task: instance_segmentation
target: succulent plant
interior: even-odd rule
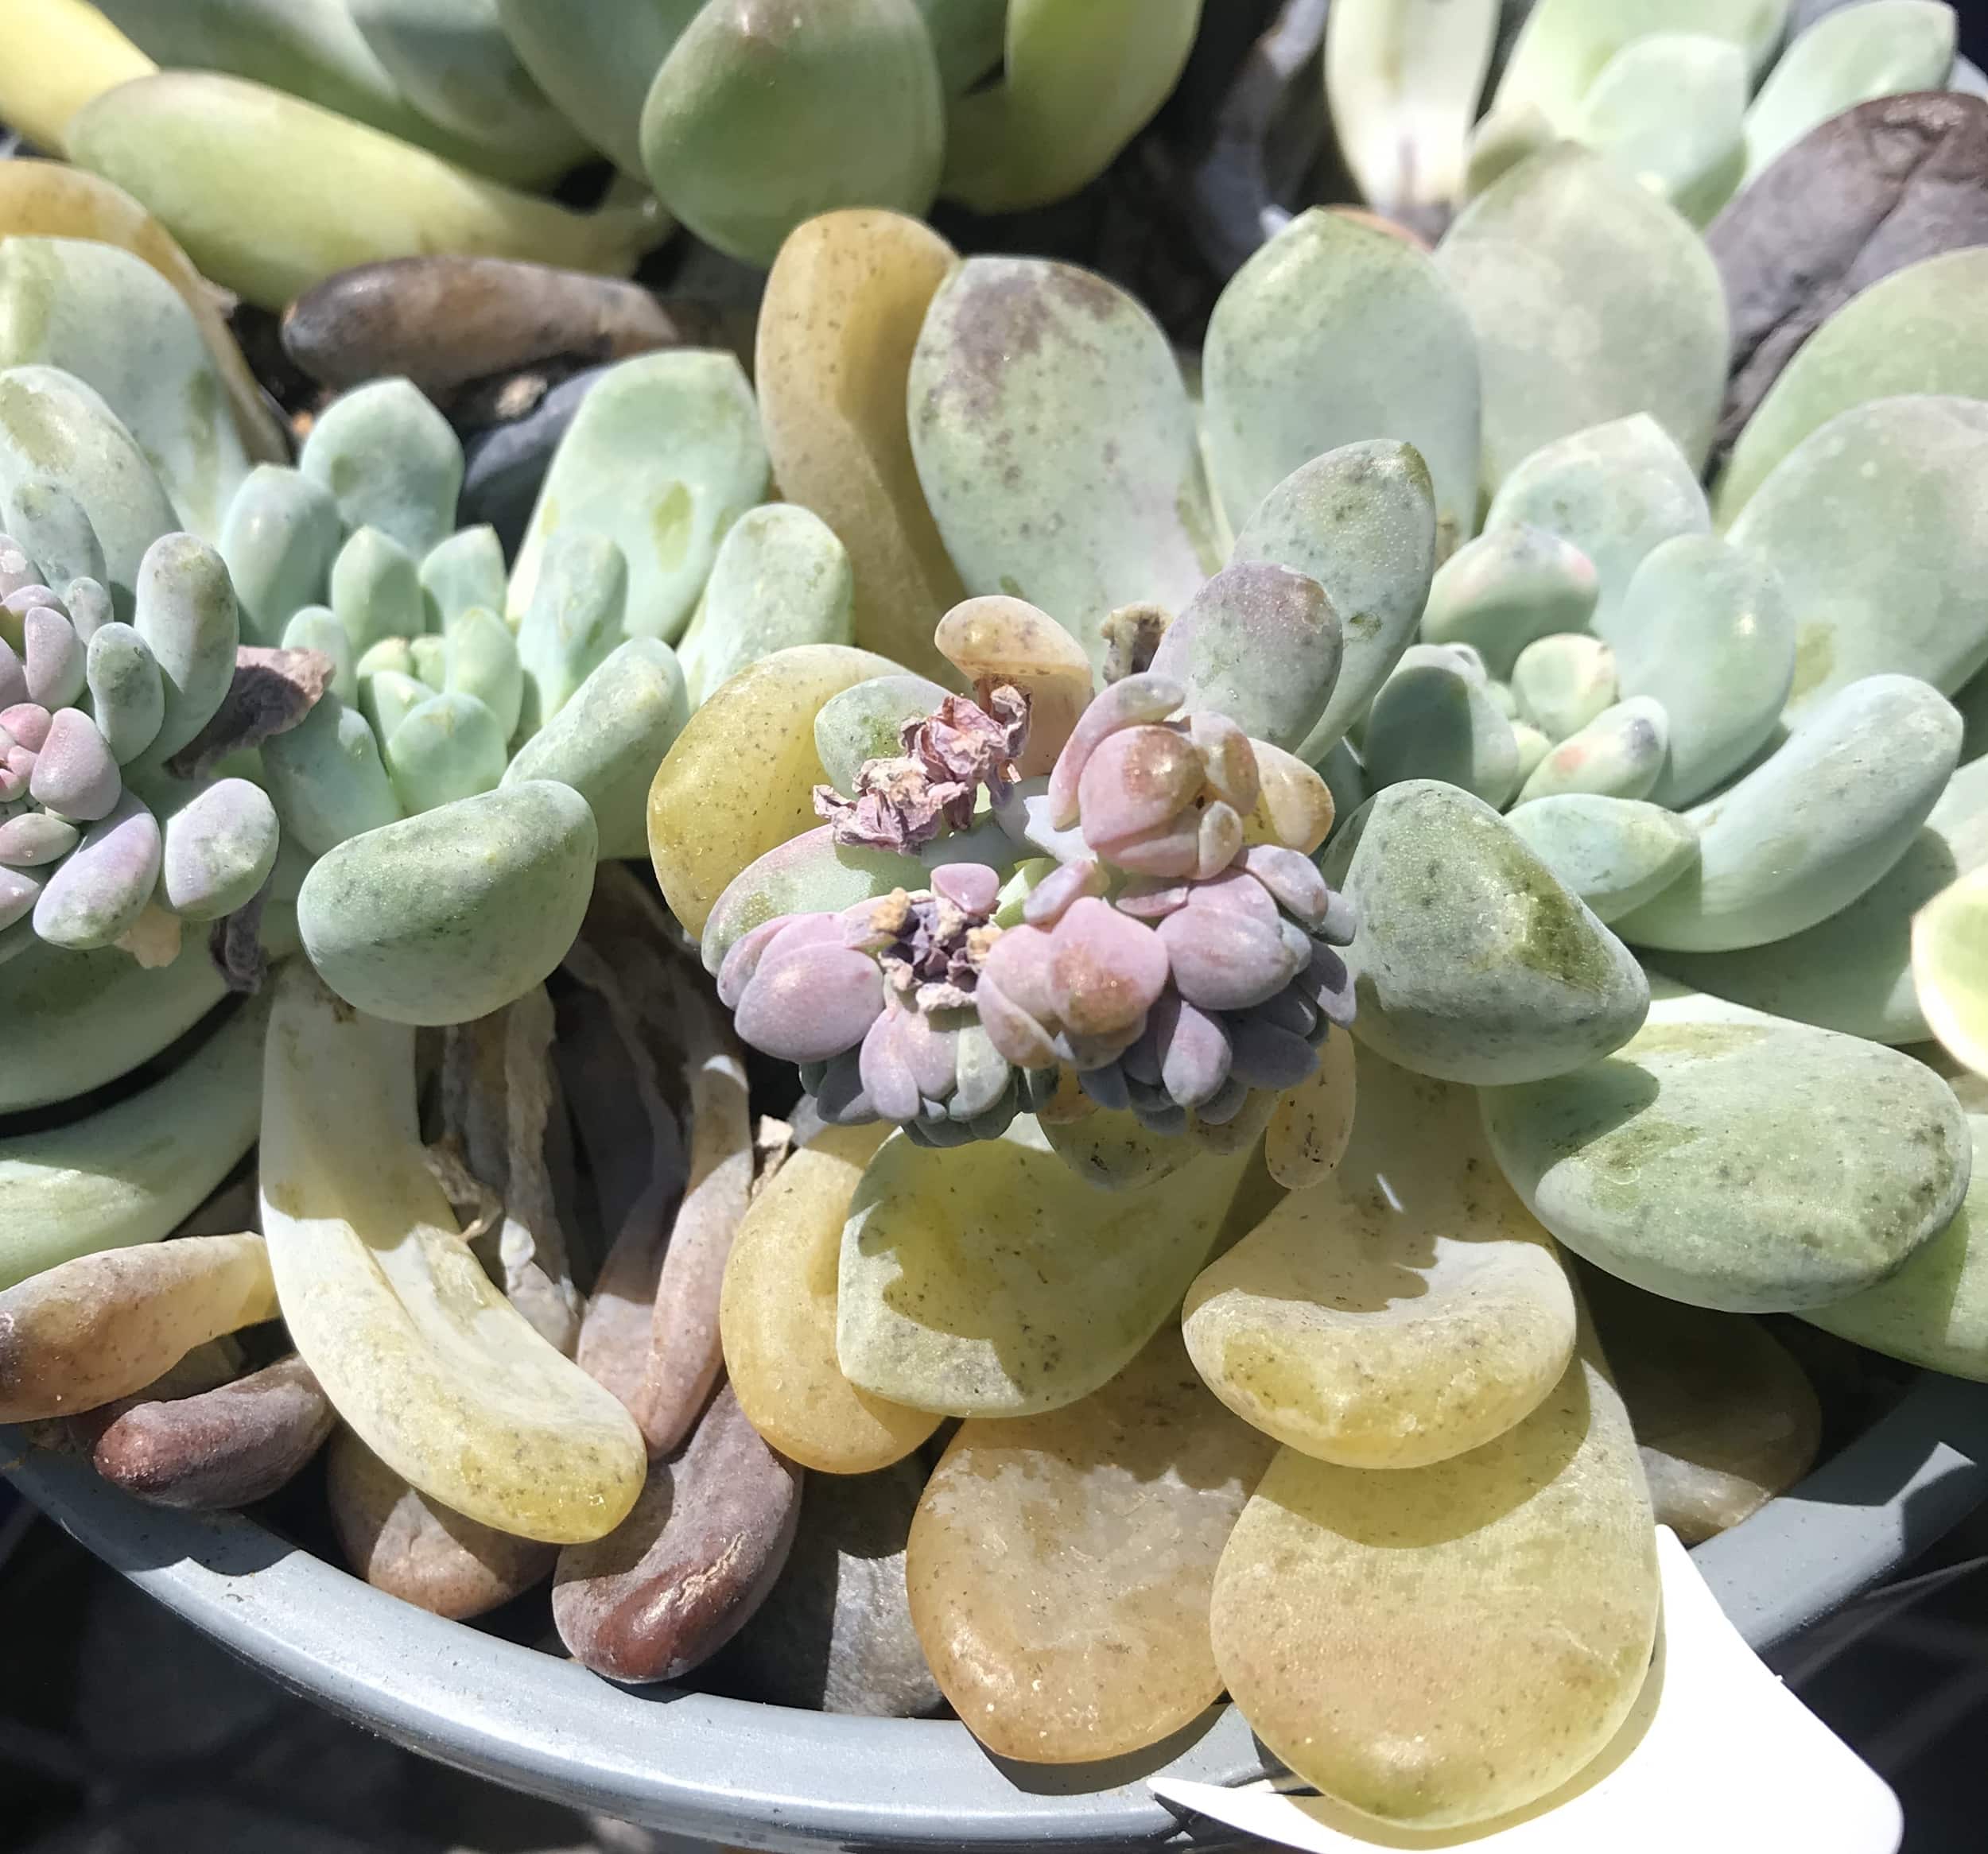
[[[689,0],[573,9],[535,0],[209,0],[195,10],[152,0],[64,1],[42,11],[0,86],[0,117],[144,201],[212,278],[271,309],[336,270],[369,260],[457,250],[625,273],[679,220],[721,251],[763,265],[793,227],[825,209],[868,204],[922,215],[941,192],[979,211],[1010,211],[1062,199],[1099,175],[1162,105],[1182,73],[1199,25],[1202,0],[826,0],[775,14],[736,0]],[[612,200],[588,215],[571,211],[537,193],[596,149],[662,202]],[[282,188],[240,189],[233,178],[247,167],[285,176]]]
[[[1812,1397],[1758,1314],[1788,1313],[1904,1359],[1988,1378],[1987,1123],[1956,1063],[1980,1061],[1982,870],[1988,867],[1988,301],[1973,219],[1870,207],[1929,181],[1886,167],[1899,125],[1949,145],[1988,132],[1988,103],[1884,96],[1804,129],[1875,86],[1946,80],[1951,17],[1883,0],[1784,37],[1788,8],[1540,0],[1510,43],[1496,103],[1471,132],[1501,10],[1470,4],[1432,31],[1426,0],[1333,8],[1327,84],[1345,151],[1380,204],[1445,232],[1434,250],[1373,218],[1307,211],[1237,270],[1209,329],[1197,391],[1138,302],[1100,275],[1042,259],[959,257],[929,229],[877,205],[829,212],[796,230],[775,259],[754,383],[711,351],[645,355],[603,371],[572,417],[509,570],[487,530],[453,533],[463,459],[445,421],[405,381],[347,394],[318,417],[294,470],[231,460],[212,557],[226,564],[251,649],[308,652],[332,687],[258,751],[290,840],[309,965],[293,964],[205,1047],[187,1177],[148,1169],[134,1130],[182,1108],[152,1092],[0,1154],[0,1313],[41,1348],[20,1378],[45,1407],[142,1389],[41,1336],[83,1295],[100,1335],[149,1313],[151,1368],[267,1311],[271,1286],[311,1375],[357,1436],[331,1484],[341,1532],[379,1582],[385,1535],[416,1537],[446,1571],[398,1586],[459,1614],[543,1577],[557,1545],[555,1622],[584,1664],[623,1680],[667,1679],[748,1622],[793,1539],[799,1469],[868,1476],[961,1418],[907,1532],[895,1613],[940,1690],[997,1752],[1094,1760],[1153,1746],[1226,1691],[1293,1771],[1338,1802],[1404,1829],[1452,1829],[1530,1807],[1571,1781],[1632,1714],[1652,1665],[1660,1595],[1654,1519],[1705,1532],[1802,1472],[1820,1425]],[[778,46],[728,0],[658,10],[394,0],[355,7],[367,43],[408,98],[429,95],[410,18],[455,19],[486,80],[506,70],[494,17],[542,91],[657,176],[706,237],[765,256],[845,153],[864,191],[1009,204],[1109,155],[1116,109],[1077,136],[1061,112],[1117,56],[1128,93],[1157,96],[1193,8],[835,0]],[[90,316],[0,375],[0,507],[44,566],[87,533],[100,569],[53,572],[73,635],[152,610],[152,565],[199,473],[182,429]],[[239,1047],[274,1025],[263,1070],[262,1224],[126,1272],[91,1249],[159,1234],[245,1129]],[[1781,1445],[1716,1488],[1665,1449],[1664,1394],[1717,1389],[1721,1407],[1766,1408]],[[645,845],[675,925],[697,942],[739,1039],[797,1068],[811,1106],[754,1142],[741,1056],[646,890],[613,862]],[[593,1208],[618,1235],[577,1321],[547,1130],[577,1130]],[[118,297],[189,378],[208,379],[172,308],[118,266],[33,251],[10,270]],[[107,1012],[40,944],[13,1042]],[[414,1025],[459,1025],[443,1062],[441,1119],[460,1144],[423,1146]],[[821,147],[820,97],[860,79],[876,107],[845,149]],[[53,688],[56,608],[22,599],[21,676]],[[72,461],[52,499],[26,458],[23,407],[60,428]],[[80,1206],[45,1157],[130,1167],[130,1189]],[[1760,205],[1831,176],[1828,212],[1789,217]],[[1831,309],[1804,323],[1789,276],[1829,279]],[[782,114],[769,129],[747,96],[754,58]],[[1472,1678],[1429,1687],[1430,1667],[1467,1647]]]
[[[1497,0],[1442,12],[1443,30],[1431,29],[1431,0],[1358,0],[1334,10],[1326,32],[1326,89],[1342,155],[1365,197],[1380,210],[1434,234],[1452,211],[1535,152],[1563,138],[1594,149],[1700,226],[1807,132],[1862,101],[1895,94],[1942,89],[1957,75],[1955,14],[1938,0],[1879,0],[1796,8],[1781,0],[1729,6],[1684,2],[1655,7],[1601,0],[1544,0],[1527,10],[1509,45],[1501,45]]]
[[[1030,699],[1012,683],[987,682],[979,702],[959,696],[902,723],[902,754],[864,761],[848,797],[824,785],[813,796],[830,846],[924,852],[930,883],[831,913],[776,914],[731,942],[718,968],[719,991],[747,1042],[802,1065],[802,1080],[831,1123],[886,1119],[934,1146],[1000,1135],[1018,1111],[1046,1105],[1064,1065],[1100,1106],[1130,1111],[1152,1134],[1228,1126],[1256,1090],[1275,1096],[1314,1072],[1318,1043],[1352,1014],[1349,978],[1335,951],[1352,931],[1306,852],[1316,843],[1279,841],[1264,812],[1255,747],[1233,721],[1211,708],[1190,708],[1184,683],[1154,670],[1125,677],[1071,716],[1047,777],[1018,777],[1031,730]],[[1283,582],[1316,630],[1333,623],[1315,584],[1271,567],[1239,576]],[[1019,615],[1037,636],[1055,627],[1045,614]],[[872,685],[858,684],[836,703],[860,708]],[[736,879],[747,895],[760,883],[755,864]],[[838,718],[831,703],[819,724],[833,734]]]
[[[0,801],[0,946],[18,952],[29,932],[49,944],[83,952],[111,945],[132,933],[154,900],[178,921],[205,923],[243,908],[261,889],[275,863],[280,832],[274,809],[260,786],[239,777],[185,784],[173,776],[193,769],[177,758],[196,743],[237,677],[234,599],[218,556],[190,535],[169,534],[153,543],[140,564],[132,623],[114,619],[110,595],[95,576],[76,575],[58,596],[18,544],[0,536],[0,583],[7,586],[0,627],[0,733],[6,739]],[[15,490],[14,506],[35,506],[36,484]],[[95,545],[85,521],[76,533]],[[49,501],[64,493],[45,485]]]

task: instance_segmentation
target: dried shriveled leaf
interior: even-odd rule
[[[657,1255],[652,1222],[629,1224],[625,1252],[619,1241],[596,1293],[612,1297],[582,1338],[581,1363],[628,1403],[654,1458],[676,1449],[707,1402],[723,1364],[718,1311],[727,1256],[751,1193],[755,1151],[742,1056],[724,1014],[687,960],[666,952],[666,925],[654,902],[626,871],[603,869],[588,917],[588,948],[612,972],[632,1049],[672,1052],[681,1074],[689,1131],[687,1178],[656,1268],[647,1333],[625,1316]],[[643,1346],[639,1375],[633,1354]]]
[[[1988,242],[1988,101],[1950,91],[1879,98],[1840,114],[1812,131],[1757,176],[1711,226],[1706,237],[1723,281],[1733,320],[1734,363],[1714,442],[1715,459],[1726,455],[1769,390],[1804,343],[1849,299],[1892,273],[1943,251]]]
[[[674,1678],[708,1658],[747,1621],[776,1579],[792,1540],[800,1503],[802,1473],[759,1437],[727,1387],[721,1387],[681,1452],[654,1470],[642,1498],[617,1531],[602,1539],[561,1553],[553,1598],[553,1616],[562,1640],[581,1663],[612,1679],[638,1683]]]
[[[471,1174],[495,1195],[499,1206],[494,1243],[489,1243],[506,1295],[547,1341],[571,1356],[580,1329],[581,1300],[573,1280],[548,1162],[546,1142],[558,1104],[550,1060],[555,1026],[551,1003],[542,987],[537,987],[497,1014],[448,1029],[445,1034],[441,1102],[445,1135],[455,1142]]]
[[[322,384],[342,390],[381,377],[407,377],[431,397],[441,400],[471,382],[551,359],[599,363],[665,347],[718,344],[716,312],[701,305],[666,306],[639,285],[518,260],[441,252],[355,266],[334,274],[292,302],[282,314],[282,343],[292,360]]]
[[[293,1354],[247,1376],[189,1394],[137,1399],[103,1430],[92,1450],[92,1463],[104,1478],[147,1503],[177,1509],[208,1511],[243,1507],[268,1496],[288,1483],[315,1455],[332,1429],[336,1415],[307,1364]]]
[[[236,650],[235,675],[221,703],[193,739],[165,762],[165,770],[177,778],[202,779],[231,753],[252,747],[301,723],[331,685],[337,668],[331,657],[313,650],[241,646]]]
[[[333,1523],[347,1561],[371,1584],[421,1608],[452,1619],[468,1619],[491,1610],[547,1577],[557,1561],[557,1546],[499,1531],[456,1513],[419,1492],[383,1463],[349,1429],[340,1429],[332,1445],[328,1462],[327,1490]]]

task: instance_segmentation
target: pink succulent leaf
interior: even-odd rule
[[[1116,1040],[1120,1049],[1134,1039],[1167,983],[1167,948],[1155,930],[1116,911],[1099,898],[1084,896],[1070,905],[1052,931],[1051,976],[1057,1017],[1066,1030],[1079,1038]]]
[[[934,891],[966,913],[984,917],[993,913],[1001,884],[998,872],[984,864],[969,863],[942,864],[933,871],[930,879]]]
[[[1240,867],[1262,886],[1277,903],[1305,926],[1314,929],[1327,919],[1333,897],[1325,879],[1310,859],[1295,849],[1263,843],[1244,849]]]
[[[1109,882],[1103,865],[1094,859],[1062,864],[1044,878],[1029,894],[1023,906],[1023,919],[1029,925],[1051,927],[1075,901],[1085,896],[1103,895]]]
[[[1090,757],[1104,740],[1119,730],[1143,723],[1160,721],[1175,712],[1186,699],[1182,685],[1169,677],[1147,673],[1129,677],[1106,688],[1086,706],[1049,777],[1049,821],[1054,828],[1067,828],[1078,816],[1080,782]]]
[[[1049,1033],[1038,1020],[1017,1004],[984,971],[974,998],[982,1026],[999,1054],[1019,1069],[1031,1070],[1047,1069],[1055,1061],[1055,1053]]]

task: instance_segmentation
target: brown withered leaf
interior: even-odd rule
[[[270,880],[266,880],[262,888],[240,908],[213,922],[208,930],[208,953],[231,994],[251,996],[258,992],[267,975],[269,962],[260,939],[261,917],[270,890]]]
[[[1773,162],[1718,217],[1706,235],[1725,286],[1733,322],[1733,367],[1715,443],[1714,464],[1722,460],[1776,379],[1811,333],[1849,299],[1893,272],[1950,250],[1988,243],[1988,101],[1948,91],[1893,95],[1861,104],[1824,122]]]
[[[165,762],[165,770],[177,778],[202,778],[228,754],[293,729],[302,722],[329,687],[336,669],[331,657],[312,650],[243,646],[237,648],[235,673],[223,700],[193,740]]]

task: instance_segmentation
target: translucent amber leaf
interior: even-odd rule
[[[1633,1707],[1649,1666],[1659,1609],[1656,1535],[1633,1437],[1619,1398],[1590,1354],[1573,1362],[1547,1401],[1523,1423],[1488,1445],[1434,1465],[1385,1473],[1331,1465],[1287,1449],[1275,1459],[1232,1535],[1217,1570],[1210,1619],[1217,1662],[1229,1689],[1255,1731],[1295,1772],[1330,1796],[1399,1825],[1431,1829],[1484,1821],[1544,1795],[1575,1773],[1605,1746]]]
[[[906,381],[925,311],[956,257],[946,242],[920,223],[898,214],[868,208],[827,212],[798,227],[784,242],[768,276],[758,326],[755,381],[767,447],[782,494],[822,517],[845,543],[856,578],[856,639],[922,673],[950,679],[932,642],[932,627],[964,592],[924,498],[914,466],[907,425]]]
[[[1170,1322],[1128,1368],[1100,1390],[1062,1410],[1016,1419],[969,1421],[957,1433],[927,1485],[912,1526],[907,1563],[914,1623],[940,1685],[964,1722],[996,1754],[1045,1763],[1091,1760],[1136,1751],[1186,1724],[1215,1701],[1221,1689],[1206,1619],[1216,1565],[1232,1526],[1268,1460],[1272,1445],[1225,1412],[1201,1385]]]
[[[886,1401],[857,1388],[844,1375],[836,1354],[837,1271],[845,1219],[863,1170],[891,1128],[881,1123],[825,1129],[786,1161],[757,1197],[739,1228],[726,1266],[720,1318],[727,1370],[734,1393],[753,1426],[777,1449],[806,1467],[837,1474],[860,1474],[881,1468],[910,1453],[938,1426],[938,1416]]]
[[[1201,1157],[1171,1177],[1136,1190],[1105,1191],[1080,1185],[1031,1119],[1022,1116],[1004,1138],[941,1151],[922,1148],[900,1137],[885,1142],[856,1189],[842,1239],[837,1349],[845,1374],[866,1390],[918,1407],[961,1415],[1027,1415],[1072,1402],[1109,1380],[1171,1314],[1214,1238],[1248,1156]]]
[[[1502,1180],[1485,1146],[1471,1091],[1409,1074],[1362,1050],[1358,1058],[1360,1104],[1349,1145],[1333,1176],[1310,1189],[1294,1192],[1262,1224],[1202,1274],[1187,1294],[1183,1326],[1189,1349],[1212,1390],[1237,1414],[1296,1449],[1345,1465],[1400,1469],[1441,1460],[1491,1441],[1536,1409],[1563,1375],[1574,1342],[1574,1296],[1549,1239]]]
[[[693,716],[657,772],[649,797],[649,847],[665,898],[687,933],[700,934],[713,906],[731,880],[759,855],[816,827],[810,797],[813,785],[827,781],[813,743],[813,716],[831,696],[864,680],[896,671],[898,665],[868,652],[841,646],[804,646],[778,652],[729,680]]]

